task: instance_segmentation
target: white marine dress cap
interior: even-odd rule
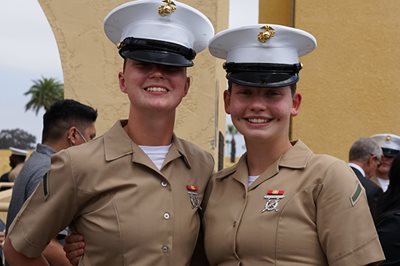
[[[25,150],[13,147],[9,147],[9,149],[13,155],[23,156],[27,156],[28,152]]]
[[[209,46],[210,53],[214,56],[226,60],[225,65],[228,80],[243,85],[259,87],[281,87],[293,84],[299,80],[298,73],[302,67],[299,61],[299,57],[308,54],[316,48],[317,44],[315,37],[309,33],[299,29],[280,25],[270,24],[257,24],[228,29],[216,34],[211,40]]]
[[[139,0],[126,3],[119,6],[112,10],[106,17],[104,21],[104,29],[107,36],[112,42],[118,46],[120,55],[124,58],[129,58],[144,62],[183,67],[192,66],[195,55],[206,48],[210,39],[214,36],[214,29],[212,24],[208,18],[202,13],[196,9],[177,1],[167,0]]]
[[[385,133],[381,134],[377,134],[370,137],[382,148],[382,151],[385,156],[389,156],[393,157],[394,156],[400,152],[400,136],[393,134],[388,133]]]

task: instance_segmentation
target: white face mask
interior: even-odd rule
[[[87,143],[87,140],[86,139],[80,131],[80,130],[76,128],[76,130],[85,143]]]

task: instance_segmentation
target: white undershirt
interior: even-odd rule
[[[249,175],[248,178],[248,186],[250,186],[259,176],[260,175],[254,176]]]
[[[384,192],[387,190],[389,183],[390,180],[388,179],[384,179],[377,177],[377,179],[381,187]]]
[[[170,144],[166,146],[148,146],[138,145],[151,160],[159,170],[160,170],[162,166],[168,152],[172,144]]]

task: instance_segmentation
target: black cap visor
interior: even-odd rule
[[[298,73],[301,68],[301,64],[289,65],[278,64],[238,63],[228,63],[224,66],[227,72],[227,77],[230,81],[240,85],[255,87],[275,88],[288,86],[296,83],[299,79]]]
[[[128,58],[143,62],[151,63],[170,66],[187,67],[194,66],[192,61],[196,55],[195,51],[191,49],[178,44],[158,40],[142,39],[138,38],[128,37],[119,45],[119,51],[120,55],[124,58]]]
[[[187,59],[181,55],[163,51],[145,50],[126,50],[121,53],[121,57],[126,58],[133,59],[142,62],[151,63],[169,66],[185,67],[189,67],[193,66],[193,62]]]
[[[399,150],[397,150],[386,148],[382,148],[383,155],[386,157],[395,157],[399,152]]]

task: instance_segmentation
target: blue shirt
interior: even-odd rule
[[[42,144],[37,144],[36,150],[33,152],[25,163],[14,183],[12,194],[7,216],[6,228],[7,232],[10,226],[18,213],[22,207],[24,203],[35,190],[38,185],[42,180],[43,176],[47,173],[50,168],[51,164],[51,155],[56,152],[50,147],[46,145]]]

